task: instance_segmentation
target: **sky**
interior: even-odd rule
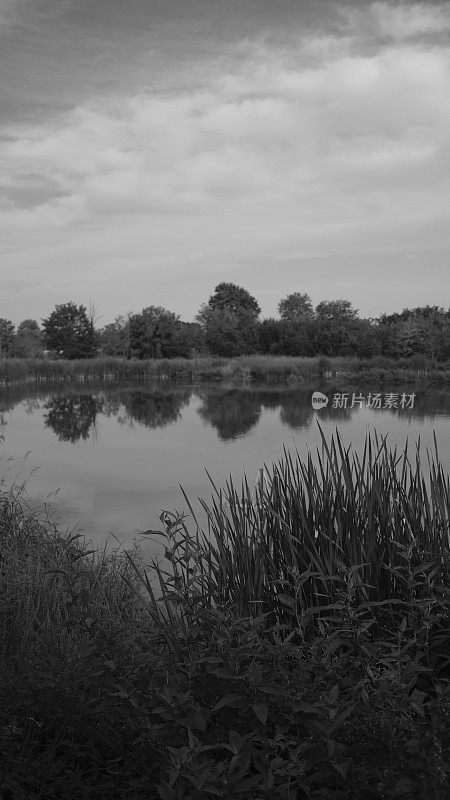
[[[424,304],[450,306],[450,2],[381,2],[325,0],[0,0],[0,314],[17,324],[25,318],[43,319],[60,303],[95,304],[101,327],[118,316],[152,305],[163,306],[190,322],[220,281],[244,285],[259,301],[263,316],[276,316],[278,301],[291,292],[307,292],[315,306],[322,300],[348,299],[364,318]]]

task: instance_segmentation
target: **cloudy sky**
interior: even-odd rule
[[[265,316],[275,315],[278,301],[292,291],[307,292],[315,305],[323,299],[350,299],[363,317],[425,304],[450,305],[449,255],[450,247],[450,2],[350,2],[335,0],[0,0],[0,241],[1,273],[0,316],[14,320],[46,317],[58,302],[96,303],[104,325],[119,314],[161,304],[190,321],[221,280],[237,282],[257,297]]]

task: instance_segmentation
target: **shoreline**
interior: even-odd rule
[[[132,360],[100,357],[95,359],[75,360],[58,360],[6,359],[0,362],[0,388],[6,388],[16,385],[83,383],[97,383],[109,385],[132,381],[149,381],[202,384],[206,382],[231,383],[237,386],[259,384],[296,386],[310,380],[354,381],[360,383],[402,385],[421,384],[431,388],[450,386],[450,362],[439,363],[413,357],[396,361],[378,356],[371,359],[360,359],[352,357],[319,357],[243,356],[231,359],[207,356],[188,359]]]

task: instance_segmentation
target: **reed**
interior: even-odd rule
[[[0,658],[0,670],[16,669],[27,660],[32,664],[30,656],[39,660],[44,653],[52,652],[55,662],[67,656],[67,649],[80,648],[82,639],[76,640],[66,624],[74,598],[81,600],[89,593],[89,604],[95,615],[125,622],[134,618],[135,604],[129,602],[132,595],[123,580],[124,573],[132,581],[132,573],[123,554],[89,549],[83,535],[75,530],[61,534],[45,512],[40,519],[27,505],[22,486],[0,495],[0,583],[3,601],[0,605],[0,639],[2,643]]]
[[[238,489],[230,479],[224,489],[218,489],[212,480],[213,494],[210,502],[200,501],[207,520],[207,531],[201,529],[189,499],[185,499],[197,528],[193,535],[184,520],[173,516],[168,529],[171,541],[177,538],[176,555],[171,561],[177,585],[188,597],[194,590],[213,604],[231,604],[238,615],[269,614],[271,619],[294,626],[321,606],[335,602],[350,571],[360,587],[360,602],[407,602],[411,597],[414,571],[429,558],[437,565],[436,581],[443,587],[449,576],[450,528],[450,483],[440,464],[436,438],[434,454],[425,453],[426,469],[419,445],[411,455],[407,443],[401,452],[389,448],[386,440],[376,434],[367,436],[362,456],[345,446],[338,432],[327,442],[321,429],[322,447],[303,460],[285,450],[283,459],[270,467],[265,466],[254,489],[244,480]],[[162,590],[166,589],[166,580],[157,565],[153,565],[159,574]]]
[[[434,385],[448,385],[450,381],[450,365],[412,358],[397,361],[380,357],[369,359],[360,359],[353,357],[299,357],[254,355],[228,359],[211,356],[203,356],[190,359],[180,358],[153,360],[142,360],[105,357],[81,360],[22,359],[15,358],[0,360],[0,384],[23,383],[109,382],[151,380],[168,380],[187,383],[206,381],[230,381],[238,384],[265,382],[271,384],[295,383],[316,377],[334,377],[399,385],[419,381]]]
[[[285,451],[283,460],[261,472],[254,490],[245,479],[238,489],[230,480],[223,491],[214,485],[211,502],[200,501],[209,523],[203,531],[188,498],[184,495],[195,527],[192,531],[186,517],[166,513],[160,517],[165,526],[167,567],[153,563],[161,592],[158,598],[147,574],[135,569],[141,587],[136,592],[154,625],[164,635],[166,652],[185,671],[183,680],[169,681],[176,692],[190,697],[190,719],[195,733],[180,738],[159,785],[160,797],[189,798],[192,785],[200,789],[208,779],[212,796],[229,797],[230,785],[242,799],[246,788],[252,798],[362,798],[371,784],[374,799],[398,796],[444,800],[450,789],[450,767],[442,763],[449,746],[450,698],[450,482],[440,466],[436,440],[434,453],[426,453],[426,469],[418,445],[414,452],[390,450],[384,438],[368,435],[361,455],[344,446],[338,433],[327,442],[322,432],[322,446],[304,461]],[[175,709],[165,706],[159,734],[168,745],[182,727]],[[235,757],[228,763],[219,755],[205,763],[201,753],[229,748]],[[271,758],[277,758],[279,785],[271,777]],[[262,766],[251,769],[252,758]],[[279,750],[272,749],[275,735]]]

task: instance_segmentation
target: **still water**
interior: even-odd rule
[[[390,409],[386,391],[370,386],[370,393],[381,393],[381,408],[369,408],[369,388],[344,387],[349,399],[339,401],[343,408],[332,407],[343,387],[317,383],[294,388],[210,386],[182,387],[165,384],[104,387],[84,386],[38,389],[0,389],[0,464],[5,485],[26,480],[29,501],[32,506],[47,505],[62,529],[78,527],[94,545],[117,544],[114,533],[127,548],[142,530],[161,528],[158,517],[162,510],[188,511],[179,485],[194,503],[199,496],[209,500],[212,491],[205,468],[219,487],[231,476],[237,485],[245,472],[252,485],[261,467],[281,458],[284,446],[306,457],[308,449],[314,451],[320,440],[319,422],[328,438],[337,427],[345,443],[360,450],[367,432],[376,429],[393,446],[403,448],[407,439],[413,446],[419,437],[424,447],[432,447],[434,429],[444,469],[450,471],[450,391],[417,387],[396,389],[398,399]],[[320,389],[329,399],[328,406],[317,411],[312,408],[312,392]],[[143,552],[158,556],[161,546],[144,538]],[[402,392],[415,397],[401,403]]]

